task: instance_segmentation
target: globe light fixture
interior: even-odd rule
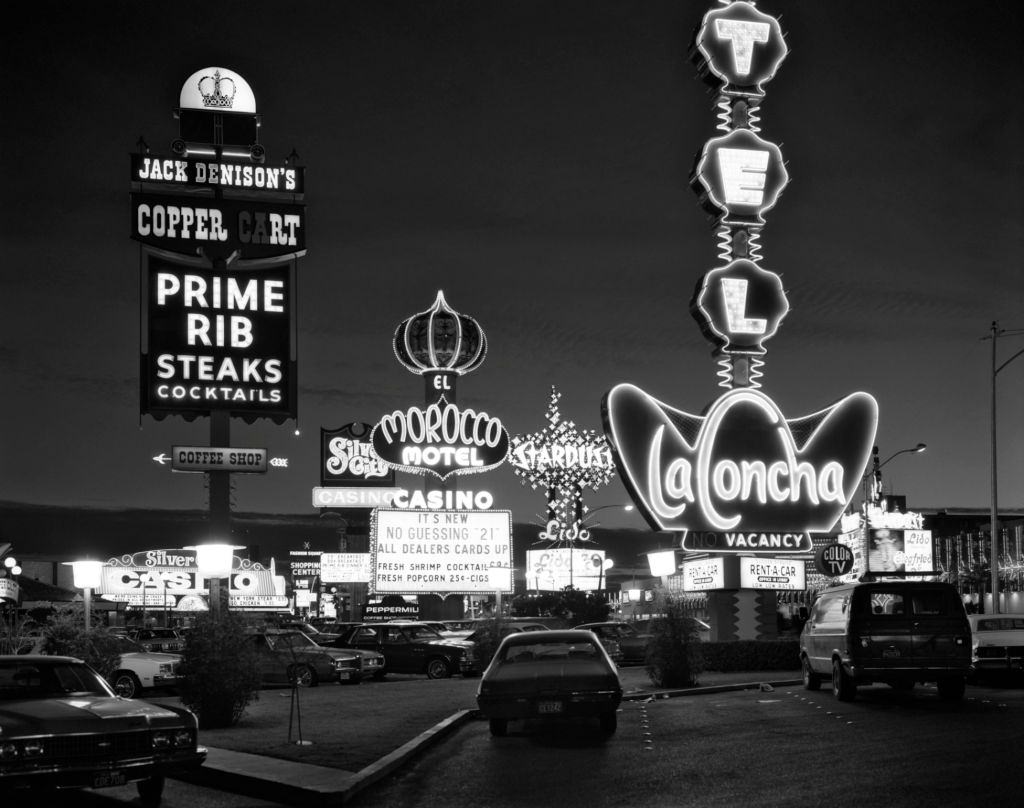
[[[84,622],[85,631],[89,631],[91,627],[91,598],[92,590],[101,586],[103,563],[97,560],[79,560],[72,562],[65,562],[65,564],[72,567],[73,579],[74,586],[83,590]]]
[[[245,547],[216,542],[210,542],[199,545],[185,548],[196,551],[196,563],[199,575],[208,580],[209,584],[210,613],[217,619],[220,615],[220,580],[229,577],[233,569],[234,551]]]

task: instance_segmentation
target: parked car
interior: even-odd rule
[[[541,632],[516,632],[505,637],[482,678],[477,692],[477,704],[482,714],[489,720],[490,732],[496,736],[506,736],[509,720],[545,719],[598,718],[603,731],[610,734],[617,729],[617,712],[622,696],[622,688],[615,665],[593,632],[582,630],[550,630]]]
[[[206,749],[197,745],[197,722],[194,714],[183,708],[124,699],[117,696],[104,679],[84,662],[70,657],[35,655],[0,656],[0,793],[35,788],[102,788],[134,782],[144,803],[156,804],[161,798],[165,776],[177,770],[200,766],[206,758]],[[28,791],[13,804],[28,804],[41,798],[35,792]]]
[[[539,623],[510,623],[503,620],[500,625],[499,636],[503,637],[509,634],[514,633],[538,631],[545,631],[549,630],[547,626]],[[464,639],[472,642],[477,643],[487,634],[489,629],[478,625],[469,635],[464,635]],[[488,623],[493,625],[495,621],[488,621]]]
[[[305,634],[318,645],[329,647],[333,641],[339,638],[340,632],[326,629],[333,629],[333,626],[328,626],[325,630],[321,630],[309,623],[298,621],[288,621],[281,624],[277,627],[288,630],[298,630]],[[379,652],[368,649],[353,649],[348,649],[362,658],[362,666],[363,678],[370,677],[378,681],[384,678],[386,673],[384,656]]]
[[[961,598],[955,588],[948,583],[886,579],[846,584],[825,590],[813,605],[800,637],[800,656],[805,689],[817,690],[824,678],[831,678],[834,696],[841,701],[854,700],[858,684],[881,682],[900,689],[911,689],[917,682],[936,682],[940,698],[956,701],[964,695],[966,678],[971,669],[971,631]]]
[[[109,683],[118,695],[126,698],[137,698],[146,690],[156,688],[174,688],[181,683],[180,666],[182,658],[180,654],[171,654],[146,651],[141,645],[125,636],[114,634],[115,649],[120,655],[117,667],[107,678]],[[46,637],[38,637],[31,645],[20,648],[17,655],[43,655],[46,642]]]
[[[147,651],[142,645],[126,637],[116,637],[117,649],[120,654],[118,668],[107,678],[117,694],[126,698],[136,698],[145,690],[153,688],[174,688],[181,682],[180,667],[182,658],[180,654]]]
[[[615,643],[619,651],[619,659],[615,659],[613,655],[613,660],[622,665],[631,664],[644,664],[646,660],[646,651],[649,635],[641,635],[632,625],[622,622],[585,623],[575,628],[593,631],[606,647],[609,642]]]
[[[337,682],[357,684],[363,679],[361,655],[345,650],[320,646],[300,631],[283,629],[266,629],[250,633],[257,656],[257,664],[262,684],[267,686],[295,684],[300,687],[314,687],[323,682]]]
[[[175,629],[158,627],[159,628],[148,628],[136,629],[128,631],[128,637],[141,645],[146,651],[165,652],[179,652],[184,649],[184,639]]]
[[[997,673],[1024,673],[1024,615],[1002,614],[991,615],[981,614],[967,615],[972,631],[972,665],[974,674]]]
[[[479,674],[481,667],[474,643],[461,639],[445,638],[428,626],[417,622],[402,623],[369,623],[357,624],[330,644],[334,648],[373,650],[385,656],[385,673],[416,674],[425,674],[431,679],[446,678],[456,673],[468,676]]]

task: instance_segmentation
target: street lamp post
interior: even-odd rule
[[[100,586],[103,566],[102,562],[95,560],[81,560],[72,562],[66,562],[72,569],[74,586],[83,590],[84,626],[86,633],[91,629],[91,598],[92,590]]]
[[[1019,350],[997,367],[997,341],[999,336],[1024,334],[1024,329],[1007,330],[999,328],[997,321],[993,321],[990,328],[990,335],[981,339],[992,339],[991,360],[991,421],[990,425],[991,459],[991,467],[990,471],[991,489],[990,517],[992,614],[1000,614],[999,598],[998,553],[999,532],[997,499],[998,495],[997,484],[997,410],[996,383],[997,375],[1014,360],[1024,354],[1024,349]]]
[[[208,581],[211,615],[216,619],[220,619],[220,580],[231,575],[235,549],[241,549],[234,546],[222,543],[209,543],[189,548],[196,550],[196,562],[199,574]]]

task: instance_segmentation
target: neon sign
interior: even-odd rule
[[[772,78],[788,52],[778,21],[760,12],[749,2],[733,2],[726,7],[711,11],[706,14],[695,38],[699,69],[712,84],[724,83],[723,91],[728,94],[756,96],[764,94],[761,85]]]
[[[805,531],[827,531],[835,524],[860,481],[859,473],[869,457],[877,423],[877,403],[867,393],[854,393],[826,410],[801,418],[786,421],[775,402],[753,387],[726,391],[701,417],[673,409],[632,385],[620,384],[606,395],[603,404],[606,428],[616,450],[617,463],[637,504],[655,530],[696,531],[704,537],[701,549],[708,549],[707,533],[723,535],[724,540],[713,548],[722,552],[769,548],[801,553],[809,549],[809,537],[790,536]]]
[[[779,147],[762,139],[749,129],[737,129],[724,136],[708,140],[694,173],[692,184],[701,196],[702,204],[714,215],[722,215],[725,224],[764,224],[763,214],[775,205],[789,179]]]
[[[369,423],[352,423],[335,430],[321,429],[321,484],[328,486],[345,483],[355,486],[377,484],[394,485],[394,471],[376,456],[368,439],[372,429]]]
[[[283,192],[301,194],[304,190],[304,166],[272,166],[238,162],[219,162],[156,156],[132,153],[131,158],[131,181],[139,183],[170,184],[192,187],[215,187],[258,191]]]
[[[385,464],[398,470],[422,474],[429,473],[444,479],[453,474],[479,473],[496,467],[505,461],[509,448],[509,435],[498,419],[472,409],[462,409],[443,398],[425,408],[411,407],[405,411],[397,410],[383,417],[371,432],[371,443],[376,454]]]
[[[228,274],[172,264],[150,256],[146,276],[149,292],[143,356],[142,411],[146,413],[228,411],[277,418],[294,417],[296,393],[293,355],[294,331],[292,316],[293,267],[284,265],[248,273]]]
[[[712,270],[703,276],[691,306],[691,311],[708,339],[719,346],[724,353],[753,354],[765,354],[763,342],[773,336],[790,308],[779,277],[776,273],[765,270],[748,259],[736,259],[726,266]]]

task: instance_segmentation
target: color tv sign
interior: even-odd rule
[[[296,405],[293,310],[294,270],[290,264],[242,273],[204,269],[171,263],[149,255],[144,273],[148,299],[143,335],[141,400],[142,412],[157,415],[191,413],[201,414],[224,409],[234,414],[269,417],[278,422],[295,417]]]
[[[854,493],[871,450],[877,422],[877,402],[867,393],[854,393],[821,412],[787,421],[775,403],[758,389],[744,388],[727,391],[700,417],[671,408],[630,384],[619,384],[606,395],[603,404],[606,430],[614,447],[620,472],[636,503],[655,530],[683,532],[683,549],[708,552],[776,553],[813,551],[809,533],[830,531]]]

